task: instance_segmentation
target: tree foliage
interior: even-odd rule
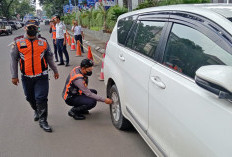
[[[54,1],[48,0],[40,0],[40,5],[42,5],[44,10],[45,11],[46,11],[48,17],[52,17],[51,16],[56,14],[61,15],[63,15],[63,6],[69,3],[69,1],[67,0],[52,0]]]
[[[11,19],[17,15],[18,13],[22,18],[25,14],[29,13],[33,13],[34,10],[35,12],[35,5],[31,5],[33,4],[33,1],[29,0],[0,0],[0,16],[6,17],[7,19]]]

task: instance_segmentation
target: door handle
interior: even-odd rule
[[[122,53],[121,55],[120,53],[119,58],[120,60],[125,61],[125,59]]]
[[[167,88],[166,87],[166,86],[161,80],[158,76],[152,76],[151,79],[152,83],[153,83],[159,87],[163,89]]]

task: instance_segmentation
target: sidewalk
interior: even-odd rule
[[[94,56],[102,61],[102,58],[104,57],[102,57],[105,52],[105,50],[106,42],[100,40],[92,37],[84,32],[84,38],[83,43],[85,51],[86,52],[88,52],[88,46],[90,46],[93,54]],[[69,30],[67,30],[69,34],[73,37],[73,32],[72,32]]]

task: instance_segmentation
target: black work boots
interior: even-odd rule
[[[34,121],[38,121],[39,120],[39,116],[36,110],[34,113]]]
[[[84,120],[85,118],[85,116],[80,113],[77,109],[78,108],[73,107],[68,113],[69,116],[74,118],[76,120]]]
[[[37,112],[39,116],[39,124],[42,129],[47,132],[52,132],[52,128],[48,125],[47,119],[47,115],[48,109],[47,102],[43,102],[45,103],[37,104],[36,103],[37,111]]]
[[[29,103],[34,111],[34,121],[38,121],[39,120],[39,116],[37,110],[36,103],[30,102]]]

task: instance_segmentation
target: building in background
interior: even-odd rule
[[[232,3],[232,0],[211,0],[212,3]]]
[[[137,8],[137,6],[141,3],[145,1],[146,0],[116,0],[116,5],[117,3],[120,7],[125,6],[127,6],[129,11],[131,11],[136,8]]]
[[[141,3],[145,1],[146,0],[115,0],[115,4],[119,5],[120,7],[124,6],[127,7],[129,11],[131,11],[136,8],[137,8],[137,6]],[[211,0],[211,3],[232,3],[232,0]]]
[[[43,19],[42,18],[44,15],[42,10],[41,9],[37,9],[36,11],[36,15],[39,19]]]

